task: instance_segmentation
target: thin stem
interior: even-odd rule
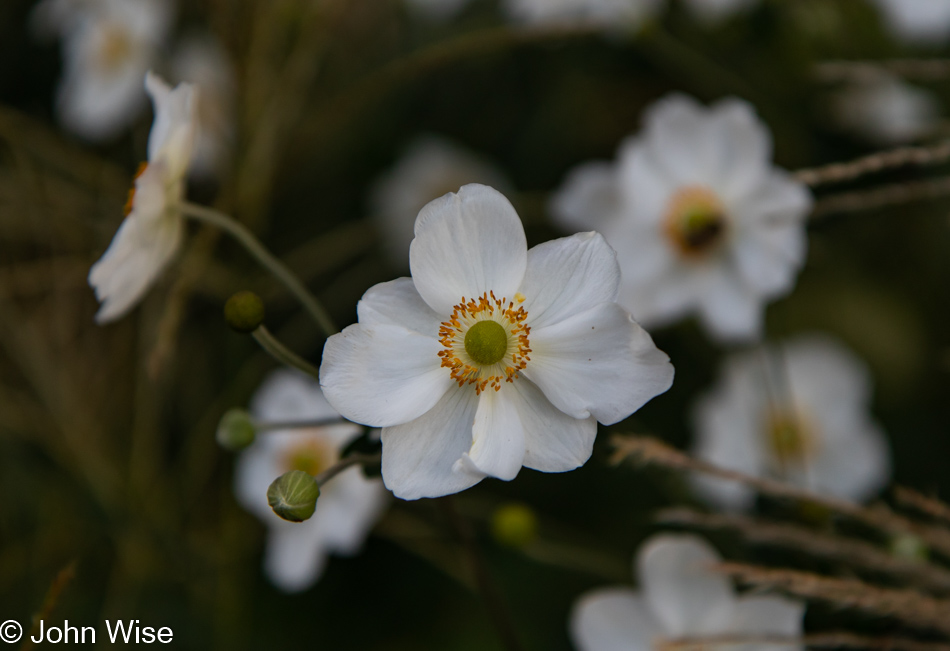
[[[317,483],[321,487],[328,481],[351,466],[368,464],[378,462],[381,458],[381,452],[374,454],[352,454],[342,459],[332,466],[320,473],[314,476]]]
[[[815,67],[815,77],[822,82],[837,82],[841,81],[858,82],[874,82],[888,75],[895,75],[920,81],[940,81],[950,77],[950,59],[892,59],[879,61],[853,61],[841,60],[820,62]]]
[[[298,369],[316,378],[320,377],[318,369],[289,349],[273,336],[265,326],[261,325],[252,334],[255,340],[260,344],[263,349],[278,361],[284,364]]]
[[[180,207],[184,215],[220,228],[236,239],[255,259],[287,288],[301,303],[327,337],[339,332],[326,310],[290,269],[270,252],[250,230],[229,216],[216,210],[188,202],[181,202]]]
[[[851,181],[866,175],[909,166],[925,166],[938,165],[950,161],[950,140],[944,140],[932,145],[915,147],[902,147],[872,154],[849,162],[829,164],[821,167],[800,170],[792,174],[795,179],[812,187],[833,183]]]
[[[264,432],[278,430],[288,430],[314,428],[343,423],[339,416],[335,416],[322,419],[318,419],[295,421],[255,421],[255,429],[259,432]]]

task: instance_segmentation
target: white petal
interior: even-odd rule
[[[479,473],[499,478],[506,481],[514,478],[520,469],[525,455],[525,436],[521,421],[518,405],[522,398],[514,388],[506,383],[497,391],[490,388],[482,392],[478,399],[478,404],[473,427],[473,441],[470,451],[463,455],[463,464],[470,462]]]
[[[707,110],[693,99],[681,94],[672,94],[656,102],[645,111],[643,138],[653,160],[662,167],[664,174],[678,185],[708,185],[716,176],[717,151],[714,129]]]
[[[438,353],[443,346],[436,340],[397,326],[381,325],[370,327],[354,324],[328,339],[325,345],[320,372],[320,382],[327,400],[344,416],[352,421],[377,427],[384,427],[408,422],[422,415],[434,406],[453,382],[447,370],[441,368]]]
[[[318,382],[309,376],[297,370],[281,368],[272,372],[258,388],[250,402],[250,411],[259,420],[279,422],[330,419],[335,417],[340,418],[339,414],[329,403],[324,396]],[[355,431],[360,429],[354,425]]]
[[[814,489],[833,496],[862,503],[872,497],[887,484],[891,474],[890,452],[886,437],[878,425],[866,417],[856,417],[848,430],[838,433],[836,440],[822,448],[806,470],[813,483]]]
[[[488,186],[470,184],[461,188],[458,193],[450,194],[429,203],[420,213],[415,226],[415,237],[410,248],[410,264],[415,285],[421,296],[436,313],[448,315],[463,297],[471,300],[491,291],[499,298],[512,298],[520,285],[524,275],[527,259],[527,247],[523,227],[515,210],[504,196]]]
[[[380,479],[367,479],[359,467],[352,467],[342,472],[325,485],[321,492],[314,518],[319,518],[324,544],[328,550],[341,555],[352,555],[359,552],[367,535],[384,510],[389,500],[389,495]]]
[[[532,248],[528,253],[528,263],[521,291],[526,298],[523,307],[528,314],[527,323],[532,329],[543,328],[607,302],[616,302],[620,280],[620,271],[616,253],[598,233],[588,232],[547,242]]]
[[[566,472],[577,468],[584,464],[590,457],[597,432],[596,418],[577,419],[558,410],[531,381],[522,376],[513,383],[522,398],[517,404],[524,433],[525,453],[523,466],[545,472]]]
[[[550,201],[549,210],[555,223],[571,231],[602,230],[603,226],[616,218],[622,206],[616,165],[599,161],[582,165],[570,171],[562,185]]]
[[[637,572],[647,603],[669,637],[682,637],[720,634],[728,631],[735,600],[732,587],[729,580],[711,568],[722,561],[714,549],[702,539],[689,535],[656,535],[641,547],[636,560]]]
[[[737,601],[731,630],[732,634],[752,636],[756,635],[797,638],[801,636],[805,605],[801,602],[777,596],[750,596],[741,598]],[[800,644],[745,644],[741,645],[730,645],[729,651],[801,651],[804,646]]]
[[[168,173],[171,178],[180,178],[184,176],[193,153],[196,129],[197,90],[192,84],[182,83],[172,89],[159,77],[150,71],[146,76],[145,83],[146,90],[152,98],[155,109],[155,117],[149,137],[148,148],[148,161],[165,160],[168,167]]]
[[[627,417],[652,398],[668,389],[672,384],[673,368],[665,354],[657,349],[649,335],[616,303],[606,303],[556,324],[530,332],[531,359],[523,374],[534,382],[557,408],[573,417],[583,419],[593,416],[603,424],[612,424]]]
[[[763,300],[757,296],[751,288],[747,287],[735,271],[722,265],[709,266],[701,280],[703,287],[700,297],[700,316],[704,324],[714,337],[723,341],[748,341],[761,336],[764,310]]]
[[[728,210],[736,219],[741,227],[747,224],[765,221],[787,221],[800,224],[811,210],[813,203],[812,195],[803,184],[795,180],[785,171],[773,168],[766,177],[746,194],[729,201]]]
[[[358,316],[360,325],[369,327],[381,324],[397,325],[429,337],[437,337],[440,325],[444,318],[435,313],[425,302],[419,294],[411,278],[400,278],[395,280],[378,284],[368,290],[357,305]]]
[[[607,588],[584,594],[573,606],[569,624],[572,641],[579,651],[650,651],[654,648],[653,641],[662,635],[663,631],[647,607],[642,597],[632,590],[624,588]]]
[[[300,592],[313,585],[321,576],[326,564],[327,552],[323,545],[322,538],[312,520],[301,523],[277,521],[269,532],[264,560],[265,570],[268,576],[275,585],[286,592]]]
[[[683,184],[675,176],[667,172],[661,157],[656,156],[645,137],[627,138],[621,145],[618,158],[620,192],[622,197],[622,220],[616,223],[617,230],[639,226],[649,227],[652,232],[659,232],[658,228],[667,211],[670,200]],[[613,244],[611,236],[606,233],[614,234],[613,223],[605,226],[605,236]]]
[[[472,430],[478,403],[476,395],[471,386],[451,388],[432,409],[415,420],[401,425],[384,428],[381,435],[383,447],[382,472],[385,484],[397,497],[408,500],[424,497],[436,497],[458,492],[474,485],[484,478],[483,474],[472,471],[467,465],[456,468],[456,462],[471,449],[472,441]]]
[[[758,118],[751,104],[735,98],[728,98],[719,101],[709,109],[710,135],[714,140],[716,157],[713,168],[719,180],[716,188],[727,202],[735,197],[744,196],[770,172],[772,149],[771,136],[766,127]]]
[[[804,261],[807,241],[804,227],[801,223],[773,222],[748,229],[737,236],[733,252],[737,267],[745,284],[762,296],[770,298],[779,296],[789,291],[793,286],[798,272]]]

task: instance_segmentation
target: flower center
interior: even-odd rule
[[[442,359],[442,366],[450,369],[451,375],[460,387],[466,384],[474,384],[477,395],[490,386],[499,391],[502,382],[513,382],[530,359],[529,326],[524,324],[528,313],[521,307],[514,307],[524,301],[525,297],[519,293],[515,295],[515,301],[497,298],[490,292],[477,299],[468,300],[463,297],[448,320],[442,323],[440,329],[440,340],[444,347],[438,354]]]
[[[109,25],[105,27],[99,48],[98,55],[99,64],[106,70],[113,70],[120,66],[129,56],[132,51],[132,45],[125,31],[121,27],[114,25]]]
[[[336,460],[336,451],[323,440],[307,436],[303,431],[297,434],[301,437],[301,441],[287,450],[283,456],[281,466],[285,472],[300,470],[311,475],[316,475],[330,467]]]
[[[816,431],[803,418],[792,410],[774,412],[768,415],[766,425],[769,444],[774,458],[782,469],[792,465],[800,465],[805,461],[813,456],[818,446]]]
[[[714,249],[722,242],[728,225],[728,221],[721,202],[711,190],[701,186],[688,186],[678,191],[669,202],[664,224],[667,235],[684,256],[693,258],[702,256]]]

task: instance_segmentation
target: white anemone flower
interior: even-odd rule
[[[717,465],[750,475],[776,477],[821,495],[863,501],[878,492],[890,477],[890,455],[883,431],[869,414],[870,380],[866,366],[838,342],[822,336],[812,335],[796,338],[782,345],[737,355],[726,361],[719,383],[697,402],[693,413],[696,456]],[[700,496],[725,509],[736,510],[750,507],[755,496],[745,485],[697,476],[694,483]]]
[[[920,43],[926,45],[944,45],[950,37],[950,3],[945,0],[873,0],[883,14],[887,25],[899,38],[908,43]]]
[[[541,244],[528,251],[523,227],[513,207],[502,194],[487,186],[471,184],[428,204],[419,214],[410,251],[411,277],[377,285],[366,292],[358,305],[359,322],[327,340],[320,372],[321,384],[330,403],[350,420],[382,428],[382,471],[385,485],[402,499],[439,496],[464,490],[489,476],[511,481],[523,466],[546,472],[568,471],[583,465],[591,454],[598,421],[611,425],[625,418],[671,385],[674,371],[666,355],[657,349],[648,334],[615,302],[621,276],[615,253],[597,233],[584,233]]]
[[[97,323],[105,323],[118,319],[134,307],[159,276],[180,247],[184,228],[178,206],[184,195],[186,176],[194,145],[196,124],[196,89],[189,84],[180,84],[172,90],[160,77],[148,72],[144,85],[155,105],[155,117],[148,141],[148,160],[139,171],[126,208],[126,216],[104,255],[90,270],[88,281],[102,305],[96,316]]]
[[[663,0],[506,0],[505,7],[509,16],[515,22],[527,25],[564,27],[588,25],[592,27],[600,27],[610,32],[620,32],[634,30],[656,14]]]
[[[226,52],[212,36],[207,34],[192,34],[182,39],[176,50],[171,64],[176,80],[191,83],[201,89],[196,111],[197,131],[194,155],[188,174],[201,178],[215,177],[225,172],[229,154],[233,146],[236,117],[236,82],[234,68]]]
[[[142,77],[157,61],[159,50],[167,35],[173,18],[174,3],[167,0],[44,0],[35,8],[33,21],[36,30],[42,33],[59,35],[63,40],[63,76],[57,92],[57,109],[60,120],[67,129],[90,141],[100,141],[112,138],[131,125],[144,106],[146,98],[141,86]]]
[[[320,578],[330,553],[349,556],[357,553],[386,506],[388,495],[379,479],[366,479],[358,466],[350,467],[322,486],[316,510],[311,518],[301,523],[289,522],[278,517],[270,508],[266,494],[271,483],[286,471],[299,470],[315,475],[337,462],[343,447],[360,434],[361,427],[340,419],[339,423],[305,428],[260,431],[254,443],[240,454],[235,470],[234,486],[235,494],[242,505],[266,524],[268,532],[264,563],[266,574],[277,587],[288,592],[304,591]],[[272,373],[256,392],[251,402],[251,413],[258,421],[286,423],[331,420],[340,416],[325,399],[316,381],[296,371],[281,369]]]
[[[556,220],[569,229],[598,229],[618,252],[623,278],[620,300],[645,327],[661,326],[695,312],[714,337],[723,340],[751,339],[760,336],[765,302],[789,292],[807,251],[804,221],[813,203],[807,189],[785,172],[771,165],[771,137],[748,103],[735,99],[723,99],[708,109],[680,94],[663,98],[646,111],[644,132],[622,144],[618,164],[590,163],[573,171],[550,205]]]
[[[831,98],[831,110],[836,123],[841,127],[878,145],[889,146],[907,143],[926,137],[935,132],[939,125],[940,115],[938,100],[934,94],[924,89],[908,84],[893,75],[882,74],[866,82],[851,84],[833,94]]]
[[[722,559],[709,544],[696,536],[660,534],[652,537],[641,546],[635,561],[635,571],[639,578],[640,590],[619,587],[596,590],[581,597],[573,607],[569,624],[572,640],[579,651],[650,651],[661,647],[664,640],[710,636],[759,637],[801,637],[804,603],[782,597],[765,595],[737,596],[730,581],[714,568]],[[723,646],[729,651],[798,651],[802,646],[794,643],[750,643]]]
[[[431,201],[470,183],[478,183],[490,186],[505,192],[511,185],[500,171],[474,153],[443,138],[426,134],[417,138],[409,145],[394,167],[376,181],[371,192],[371,213],[383,238],[383,248],[395,266],[400,270],[408,269],[408,256],[415,220],[421,209]]]

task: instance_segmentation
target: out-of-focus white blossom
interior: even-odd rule
[[[288,522],[276,516],[268,504],[267,491],[273,481],[286,472],[299,469],[315,476],[339,460],[340,450],[360,433],[361,427],[341,420],[337,423],[316,427],[265,431],[258,434],[254,443],[240,454],[235,470],[235,493],[242,505],[266,523],[268,534],[264,570],[275,585],[288,592],[301,591],[313,585],[321,576],[329,554],[351,555],[359,551],[368,533],[386,507],[387,494],[380,479],[365,479],[359,466],[350,467],[323,485],[312,517],[301,523]],[[327,403],[316,381],[295,371],[281,369],[271,374],[251,399],[251,413],[261,422],[293,422],[330,420],[340,415]]]
[[[835,121],[841,128],[867,139],[876,144],[884,146],[911,142],[934,132],[939,123],[939,106],[936,96],[931,92],[911,85],[891,75],[883,74],[873,80],[852,84],[834,93],[831,98],[831,107]]]
[[[617,251],[623,274],[620,300],[645,327],[663,325],[695,312],[714,337],[725,340],[751,339],[760,336],[765,302],[789,292],[806,255],[804,222],[812,203],[808,189],[771,164],[771,137],[748,103],[735,99],[724,99],[707,109],[686,96],[674,95],[661,100],[647,110],[642,133],[622,143],[617,164],[591,163],[572,171],[550,207],[558,223],[572,230],[597,229]]]
[[[477,183],[490,186],[505,192],[510,188],[510,183],[500,171],[474,153],[437,136],[428,135],[417,138],[411,143],[391,170],[377,180],[371,192],[371,211],[383,240],[383,248],[397,269],[409,269],[409,247],[414,235],[413,228],[420,210],[431,201],[470,183]]]
[[[141,85],[143,76],[157,61],[159,50],[166,38],[173,18],[174,4],[171,0],[44,0],[34,9],[33,22],[36,31],[44,35],[59,35],[62,39],[63,75],[57,91],[57,112],[62,123],[67,129],[88,140],[99,141],[111,138],[125,130],[136,118],[144,106],[146,97]]]
[[[950,3],[945,0],[873,0],[882,13],[886,25],[901,39],[909,43],[918,43],[928,45],[936,45],[945,44],[950,38]]]
[[[105,253],[91,268],[88,279],[102,305],[96,316],[97,323],[105,323],[120,318],[136,305],[159,276],[178,250],[183,236],[183,225],[178,205],[184,196],[186,176],[194,147],[196,124],[196,90],[190,84],[180,84],[172,90],[160,77],[149,72],[146,76],[145,86],[154,103],[155,117],[148,141],[148,161],[140,170],[126,208],[126,216]]]
[[[714,569],[722,560],[710,545],[696,536],[660,534],[646,541],[637,554],[634,568],[640,583],[640,590],[618,587],[596,590],[583,595],[573,606],[569,624],[572,640],[579,651],[654,651],[662,646],[663,640],[704,636],[797,637],[801,635],[804,606],[801,602],[781,597],[763,595],[737,596],[729,580]],[[723,647],[729,651],[798,651],[802,646],[791,644],[748,643]]]
[[[655,15],[662,4],[663,0],[505,0],[504,7],[512,20],[521,24],[557,26],[589,25],[593,27],[601,27],[610,32],[628,32],[636,29],[645,21]]]
[[[197,102],[197,138],[190,173],[199,177],[213,177],[225,172],[233,144],[235,128],[235,102],[236,84],[234,68],[227,54],[216,40],[209,35],[192,34],[182,40],[176,49],[172,61],[172,70],[176,80],[191,83],[201,89]]]
[[[885,435],[869,414],[870,380],[866,366],[838,342],[815,335],[802,337],[782,345],[740,354],[726,361],[718,384],[697,402],[693,415],[696,440],[693,450],[698,457],[717,465],[752,475],[779,478],[822,495],[861,501],[870,497],[882,487],[890,476],[890,459]],[[726,509],[749,508],[755,495],[741,484],[696,475],[695,484],[700,496]]]
[[[511,481],[523,466],[546,472],[561,472],[578,468],[591,456],[598,420],[608,425],[621,421],[672,384],[673,370],[666,355],[658,350],[647,333],[615,302],[621,276],[615,253],[597,233],[583,233],[528,248],[521,221],[506,197],[490,187],[472,184],[428,204],[419,214],[410,251],[411,277],[377,285],[365,293],[357,308],[359,321],[327,340],[319,376],[328,401],[348,419],[382,429],[382,473],[386,486],[402,499],[439,496],[465,490],[488,476]]]

